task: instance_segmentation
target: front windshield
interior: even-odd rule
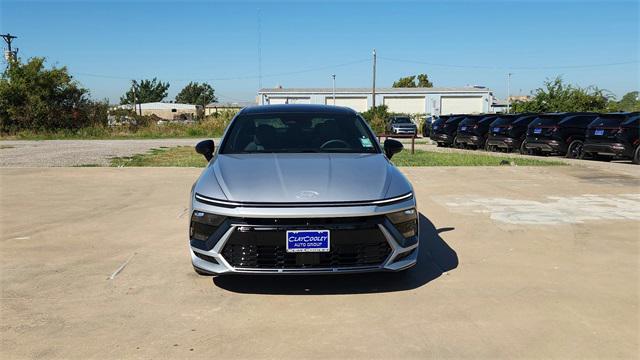
[[[398,124],[407,124],[411,123],[411,120],[409,118],[403,117],[399,117],[401,118],[396,118],[392,121],[395,123]]]
[[[379,149],[374,138],[363,120],[355,114],[311,113],[266,113],[262,114],[239,115],[234,121],[229,130],[221,150],[221,154],[274,153],[311,153],[315,152],[348,153],[378,153]]]

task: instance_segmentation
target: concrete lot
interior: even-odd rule
[[[639,313],[640,173],[629,165],[624,172],[572,167],[403,168],[415,187],[423,219],[419,266],[404,274],[298,277],[199,277],[192,271],[187,250],[188,192],[200,169],[183,168],[60,168],[0,169],[1,291],[0,351],[3,359],[25,358],[433,358],[637,358],[639,349]]]

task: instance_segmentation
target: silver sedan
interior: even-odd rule
[[[403,148],[399,142],[389,139],[381,146],[363,118],[351,109],[332,106],[300,105],[270,105],[244,108],[231,121],[216,153],[212,140],[203,141],[196,146],[196,151],[204,155],[210,162],[192,188],[189,236],[191,259],[196,272],[205,275],[240,273],[260,274],[339,273],[404,270],[416,264],[418,249],[418,215],[412,186],[404,176],[388,159]]]

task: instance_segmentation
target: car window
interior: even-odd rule
[[[411,123],[411,120],[408,118],[404,118],[405,117],[401,118],[396,118],[392,121],[395,123],[402,124],[408,123]]]
[[[308,113],[270,113],[261,114],[240,115],[234,120],[222,145],[221,154],[266,153],[294,153],[317,152],[360,153],[375,153],[379,152],[377,141],[361,118],[354,114]]]

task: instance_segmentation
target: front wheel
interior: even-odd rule
[[[582,156],[583,142],[579,140],[575,140],[571,142],[569,146],[566,154],[566,158],[578,159],[583,157]]]
[[[640,146],[636,147],[632,161],[635,164],[640,165]]]

